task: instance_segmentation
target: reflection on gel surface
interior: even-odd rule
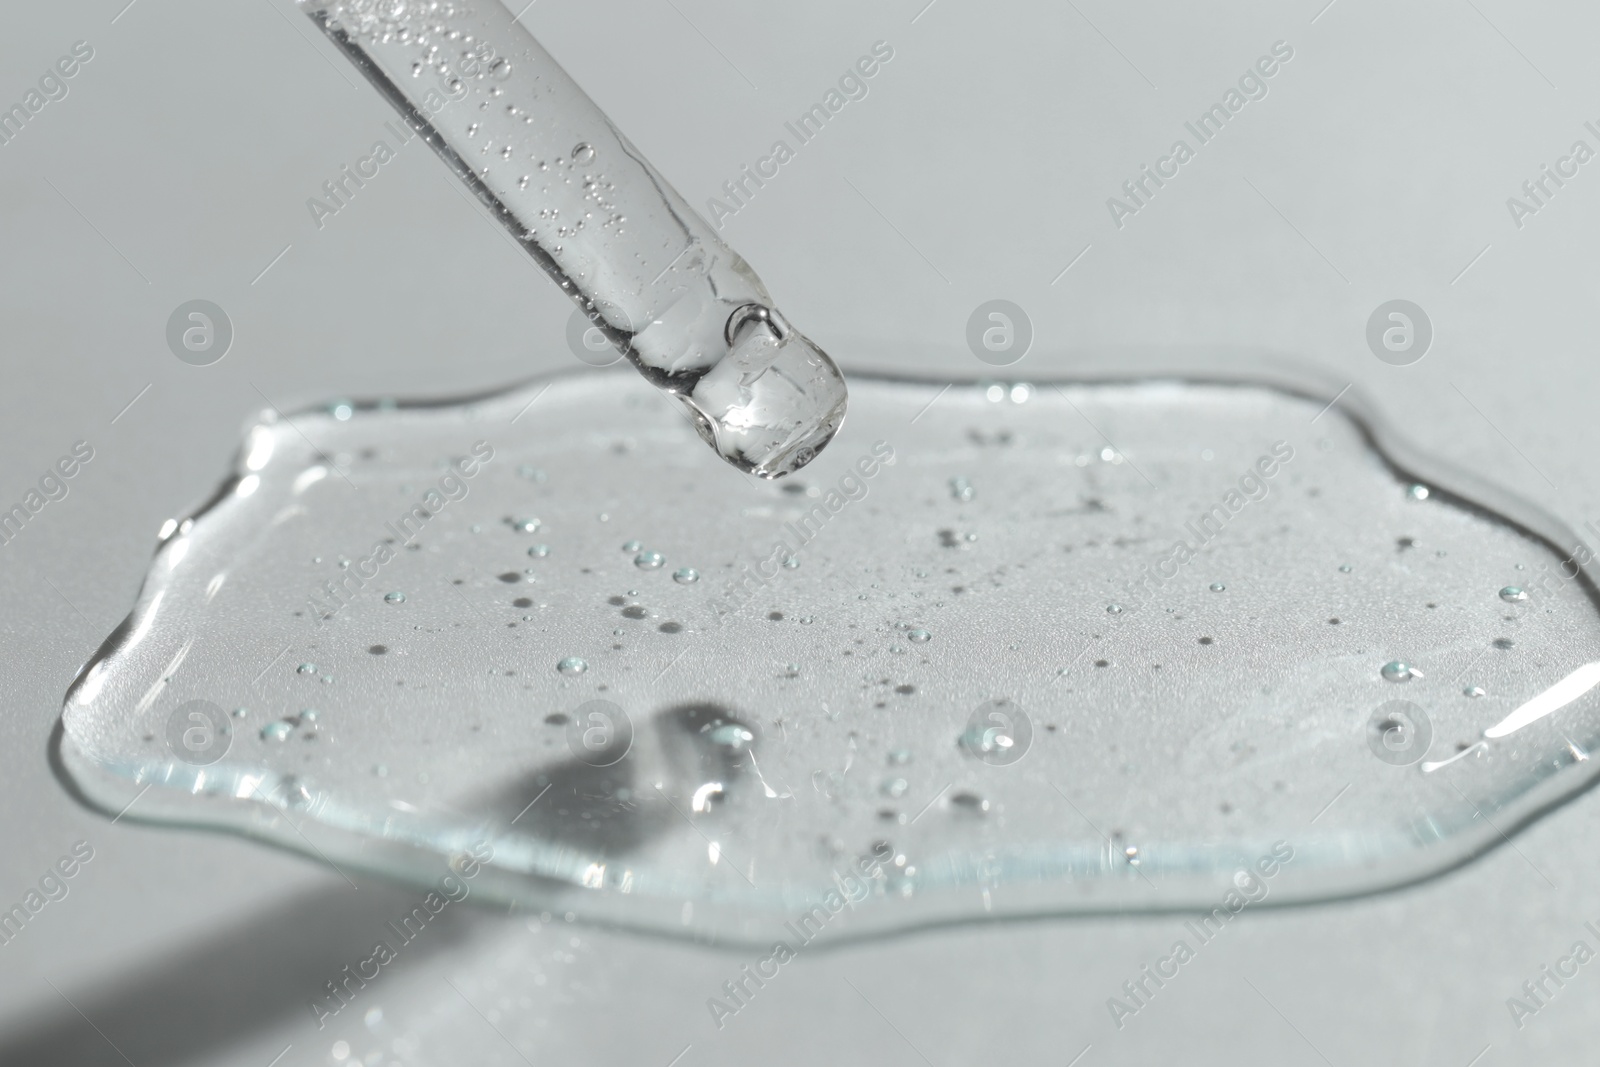
[[[333,407],[251,427],[231,478],[196,515],[167,525],[137,606],[72,685],[64,709],[63,764],[95,804],[130,818],[223,828],[293,848],[357,881],[372,872],[429,883],[442,857],[487,841],[494,852],[476,886],[501,900],[667,932],[760,940],[820,900],[847,912],[830,937],[990,916],[1217,904],[1235,890],[1277,903],[1382,888],[1452,866],[1585,781],[1600,725],[1600,624],[1581,563],[1418,469],[1396,470],[1346,409],[1263,386],[1150,381],[1119,384],[934,384],[858,379],[851,422],[813,467],[781,483],[760,482],[725,468],[670,401],[625,372],[564,376],[468,403]]]

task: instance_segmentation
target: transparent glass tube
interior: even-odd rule
[[[701,436],[730,464],[766,478],[780,477],[805,465],[827,444],[843,420],[847,398],[843,377],[832,360],[781,316],[759,278],[653,167],[498,0],[299,0],[302,8],[541,266],[649,381],[684,404]]]

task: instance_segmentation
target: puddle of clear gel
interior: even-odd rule
[[[221,827],[299,850],[356,881],[374,871],[431,885],[450,855],[493,852],[474,888],[534,908],[697,937],[765,940],[820,902],[833,937],[993,916],[1219,905],[1238,886],[1253,900],[1307,900],[1395,885],[1459,863],[1536,809],[1586,783],[1600,721],[1593,685],[1600,619],[1584,585],[1554,577],[1562,556],[1514,524],[1395,471],[1344,411],[1264,387],[1158,382],[1092,385],[855,383],[851,422],[814,466],[781,484],[759,483],[723,467],[669,402],[635,377],[618,372],[562,377],[475,402],[414,408],[338,406],[250,429],[233,476],[199,514],[167,526],[137,606],[67,693],[61,758],[97,804],[135,819]]]

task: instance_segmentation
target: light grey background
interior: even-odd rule
[[[1600,1032],[1600,973],[1588,966],[1519,1032],[1504,1001],[1600,920],[1600,799],[1588,793],[1469,866],[1424,886],[1360,902],[1248,914],[1118,1033],[1104,1002],[1182,933],[1172,916],[1042,923],[932,933],[802,959],[718,1033],[703,1002],[748,959],[715,950],[481,913],[453,913],[323,1032],[303,1005],[324,979],[369,951],[375,923],[409,908],[410,894],[365,880],[359,892],[312,863],[218,836],[112,824],[74,804],[45,758],[65,685],[132,603],[160,524],[214,487],[251,412],[341,396],[463,393],[573,364],[562,339],[569,306],[415,141],[319,232],[304,201],[381,136],[389,111],[285,0],[102,0],[11,7],[0,43],[0,103],[10,105],[78,39],[96,56],[0,155],[1,499],[8,505],[81,437],[96,458],[0,555],[4,664],[1,902],[12,902],[79,838],[96,857],[0,956],[0,1062],[268,1065],[332,1064],[337,1039],[371,1063],[637,1063],[998,1062],[1095,1065],[1176,1062],[1487,1064],[1585,1062]],[[1420,2],[975,4],[968,0],[752,5],[710,0],[537,0],[523,20],[694,205],[759,155],[877,39],[892,43],[896,58],[726,229],[792,318],[850,367],[896,365],[935,375],[980,373],[961,340],[972,307],[1002,297],[1029,310],[1037,338],[1013,376],[1066,372],[1084,351],[1176,345],[1261,347],[1297,355],[1375,395],[1412,436],[1580,523],[1598,515],[1593,324],[1600,161],[1592,162],[1519,230],[1505,202],[1600,120],[1599,15],[1581,5],[1499,0]],[[1104,204],[1279,39],[1296,54],[1226,130],[1120,230]],[[1432,352],[1414,367],[1387,367],[1365,349],[1367,314],[1394,297],[1424,306],[1437,330]],[[163,341],[171,309],[198,296],[227,308],[237,333],[229,356],[206,369],[178,362]]]

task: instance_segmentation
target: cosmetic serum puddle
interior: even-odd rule
[[[753,939],[846,883],[869,887],[829,936],[986,916],[1213,904],[1245,865],[1292,848],[1273,899],[1311,899],[1399,884],[1470,856],[1500,826],[1585,784],[1600,731],[1599,617],[1587,585],[1544,540],[1392,467],[1342,411],[1264,387],[1155,382],[1034,388],[1007,382],[937,387],[869,378],[853,383],[851,421],[814,464],[792,478],[764,483],[725,468],[670,402],[624,371],[562,377],[468,403],[311,411],[249,428],[232,477],[198,514],[166,524],[137,606],[71,685],[63,714],[62,763],[98,806],[149,821],[211,825],[297,849],[316,862],[427,883],[443,857],[490,844],[479,885],[489,897],[683,935]]]

